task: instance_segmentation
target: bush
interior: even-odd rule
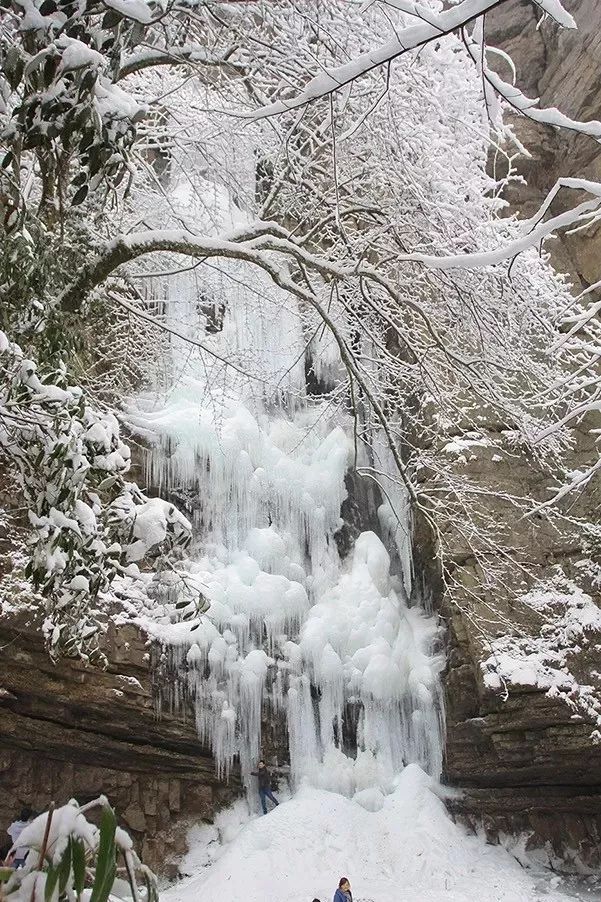
[[[107,902],[109,897],[140,902],[158,902],[157,877],[137,858],[130,835],[117,826],[115,814],[105,797],[101,797],[81,807],[75,800],[59,808],[52,807],[25,828],[18,840],[18,847],[30,848],[24,867],[16,870],[11,867],[0,868],[0,896],[11,902],[63,902],[84,899],[88,902]],[[88,821],[85,814],[99,808],[101,813],[99,827]]]

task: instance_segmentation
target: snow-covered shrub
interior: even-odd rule
[[[117,9],[105,9],[92,2],[77,5],[67,0],[37,0],[27,4],[16,0],[2,4],[7,11],[0,85],[11,118],[2,134],[7,149],[1,166],[9,173],[11,207],[5,222],[7,229],[18,227],[25,204],[22,191],[22,166],[29,156],[35,157],[41,181],[39,201],[49,220],[58,219],[67,200],[78,205],[101,183],[113,189],[127,173],[129,148],[135,135],[135,124],[145,113],[132,96],[116,85],[122,53],[143,38],[144,23],[137,21],[135,13],[129,17]],[[152,5],[138,3],[147,24],[152,17]]]
[[[44,374],[0,331],[0,449],[17,465],[33,531],[31,557],[25,573],[47,600],[46,630],[51,650],[87,656],[98,654],[96,638],[100,626],[94,607],[99,595],[108,590],[114,577],[134,562],[167,554],[177,545],[188,541],[190,525],[184,516],[171,504],[158,498],[148,499],[135,483],[125,479],[130,465],[130,448],[121,440],[118,421],[112,413],[101,413],[90,406],[80,388],[68,385],[64,370]]]
[[[109,896],[118,899],[132,899],[136,902],[156,902],[158,895],[156,878],[152,872],[141,863],[133,848],[132,840],[125,831],[117,826],[116,817],[106,798],[102,797],[81,807],[73,799],[66,805],[41,814],[24,829],[19,838],[19,848],[30,849],[22,869],[3,868],[0,873],[3,895],[11,902],[59,902],[80,900],[84,895],[92,902],[107,902]],[[101,808],[100,827],[87,821],[86,812]]]

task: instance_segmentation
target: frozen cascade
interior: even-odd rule
[[[392,550],[398,574],[382,541],[373,531],[360,534],[348,559],[340,560],[335,535],[342,525],[341,508],[346,496],[345,476],[351,460],[351,419],[334,420],[329,400],[309,397],[305,388],[303,319],[292,300],[246,263],[229,260],[216,269],[181,272],[163,291],[166,314],[186,323],[189,335],[203,342],[210,355],[173,338],[158,366],[154,389],[133,400],[128,420],[150,446],[147,456],[147,480],[189,503],[195,539],[183,566],[187,588],[204,594],[211,606],[194,630],[159,605],[144,625],[160,640],[180,681],[175,701],[192,698],[200,741],[212,749],[220,775],[227,776],[237,756],[246,778],[261,754],[261,722],[264,706],[285,718],[288,730],[291,773],[295,786],[304,781],[354,797],[371,811],[393,789],[395,778],[406,764],[414,761],[436,777],[441,770],[442,720],[439,675],[442,665],[437,618],[408,601],[411,591],[410,526],[408,502],[392,477],[379,512],[382,536]],[[348,744],[348,723],[355,725],[356,749]]]

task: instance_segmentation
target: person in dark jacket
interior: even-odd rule
[[[335,893],[333,902],[352,902],[352,896],[350,884],[348,878],[342,877],[339,882],[339,886]]]
[[[263,813],[267,815],[267,800],[271,801],[275,807],[280,804],[273,794],[271,773],[263,761],[260,761],[257,770],[250,773],[258,778],[258,787]]]

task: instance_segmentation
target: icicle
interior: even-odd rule
[[[413,586],[410,509],[405,491],[392,477],[394,462],[385,446],[372,448],[380,472],[390,474],[379,516],[383,536],[395,558],[400,575],[392,578],[389,554],[375,533],[361,533],[347,562],[340,561],[334,536],[341,525],[341,508],[346,496],[345,477],[352,450],[350,421],[331,422],[327,403],[304,397],[302,314],[250,265],[226,260],[222,269],[182,273],[171,286],[166,305],[167,322],[174,304],[178,323],[187,323],[188,333],[237,366],[228,368],[174,337],[152,391],[132,404],[129,419],[150,445],[145,464],[147,482],[175,492],[188,505],[195,530],[194,544],[177,578],[169,572],[155,589],[156,633],[171,650],[166,672],[166,704],[182,711],[192,702],[200,741],[213,752],[219,777],[227,778],[237,757],[246,781],[261,754],[261,720],[263,711],[286,712],[292,781],[307,780],[360,798],[365,807],[378,806],[381,794],[391,791],[395,775],[412,761],[437,777],[441,769],[442,730],[437,621],[418,608],[407,607]],[[211,605],[194,633],[170,614],[183,579],[190,593],[201,593]],[[331,379],[340,363],[337,355],[325,338],[313,350],[317,378]],[[349,748],[348,711],[356,719],[356,735]],[[241,374],[250,353],[256,381]]]

